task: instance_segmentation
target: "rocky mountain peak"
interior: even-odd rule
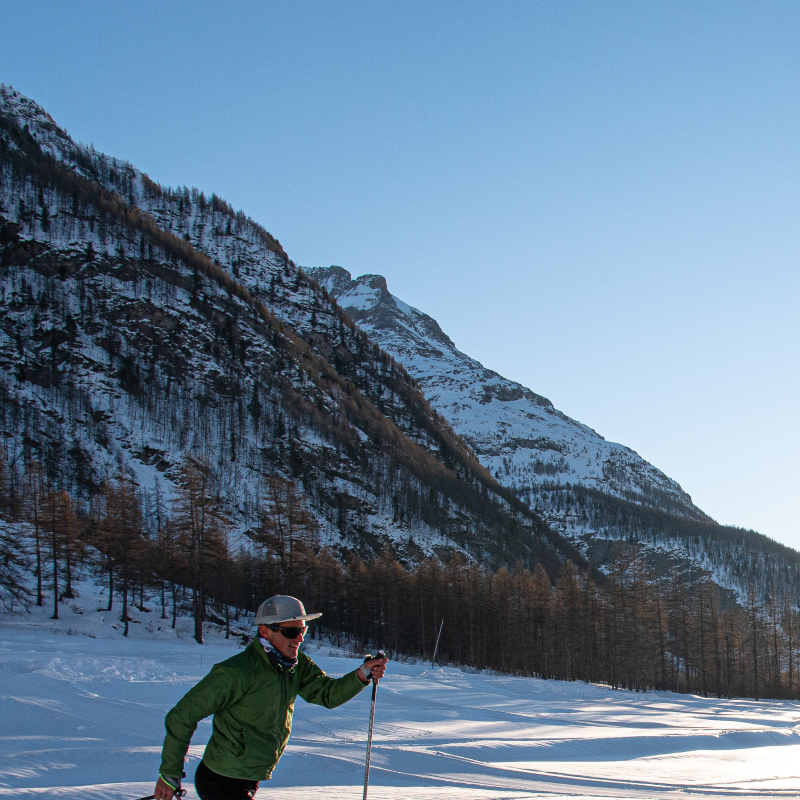
[[[390,294],[384,277],[372,274],[353,279],[342,267],[308,269],[308,273],[327,288],[351,318],[408,370],[420,385],[431,403],[472,447],[480,460],[498,479],[530,499],[535,506],[538,490],[553,484],[563,486],[580,485],[643,505],[662,508],[697,519],[705,517],[684,490],[673,480],[625,446],[608,442],[594,430],[557,411],[548,399],[488,369],[459,350],[433,318]],[[562,520],[558,526],[565,532],[575,532],[581,527]]]
[[[719,526],[698,508],[680,485],[626,446],[605,440],[598,432],[558,411],[548,399],[488,369],[458,349],[433,318],[390,294],[384,278],[370,274],[355,279],[341,267],[309,269],[308,273],[325,286],[357,324],[413,376],[433,407],[472,448],[479,461],[500,481],[542,515],[552,529],[570,539],[593,564],[606,569],[613,561],[617,541],[639,544],[656,574],[676,570],[692,577],[708,570],[720,584],[742,595],[751,581],[767,592],[771,584],[786,585],[783,578],[797,570],[798,554],[753,532]]]
[[[326,268],[306,268],[306,273],[323,285],[356,322],[393,334],[406,342],[408,352],[420,349],[430,353],[433,357],[441,357],[444,353],[440,346],[448,350],[455,350],[455,345],[432,317],[410,306],[391,294],[384,276],[373,274],[366,274],[354,279],[348,271],[338,266]]]

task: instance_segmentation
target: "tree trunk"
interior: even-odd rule
[[[37,590],[37,606],[44,606],[43,589],[43,578],[42,573],[43,569],[38,514],[38,502],[34,498],[34,518],[35,540],[36,564]]]
[[[110,556],[108,557],[109,579],[109,594],[108,599],[107,612],[111,612],[113,609],[113,602],[114,580],[113,562]]]
[[[72,558],[70,550],[70,542],[65,540],[65,555],[66,577],[66,587],[63,594],[63,597],[73,599],[74,595],[72,588]]]
[[[194,638],[198,644],[203,644],[203,631],[204,609],[204,599],[202,589],[194,590]]]
[[[128,578],[127,561],[123,567],[123,589],[122,593],[123,601],[122,620],[124,624],[124,630],[123,634],[126,638],[129,633],[128,597]]]
[[[58,553],[57,530],[55,511],[55,505],[53,502],[52,509],[52,540],[53,562],[53,581],[54,593],[53,597],[54,607],[54,611],[52,619],[59,620],[59,615],[58,576]]]

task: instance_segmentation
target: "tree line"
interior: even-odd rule
[[[636,546],[619,543],[606,575],[598,582],[567,560],[554,582],[542,566],[490,569],[456,552],[405,566],[398,561],[388,540],[380,556],[369,561],[322,544],[318,524],[296,484],[278,475],[265,476],[256,526],[239,534],[225,514],[212,468],[202,459],[185,457],[168,492],[160,484],[144,492],[124,473],[110,477],[88,503],[77,503],[68,493],[51,485],[37,462],[29,462],[21,472],[0,459],[0,582],[0,598],[8,611],[25,604],[50,605],[57,619],[60,603],[74,597],[76,578],[90,575],[105,588],[108,612],[118,607],[124,635],[128,635],[131,607],[159,612],[175,626],[178,615],[191,614],[196,641],[203,643],[204,623],[218,623],[231,636],[231,620],[254,611],[264,598],[276,593],[295,594],[324,615],[311,632],[358,651],[380,646],[391,652],[431,660],[438,643],[437,662],[528,676],[603,683],[632,690],[662,689],[723,697],[800,698],[797,664],[798,615],[789,596],[759,595],[752,586],[740,603],[726,603],[708,574],[656,576],[649,571]]]
[[[683,557],[700,563],[713,564],[716,577],[745,596],[751,582],[761,595],[790,592],[795,606],[800,600],[800,554],[791,548],[755,531],[718,524],[698,512],[697,518],[689,518],[664,502],[657,508],[613,496],[587,486],[542,482],[517,489],[521,497],[546,519],[571,516],[590,529],[600,532],[609,539],[624,539],[633,544],[682,551]],[[601,539],[592,548],[591,559],[593,563],[605,564],[610,548],[607,541]]]

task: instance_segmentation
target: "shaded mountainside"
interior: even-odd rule
[[[297,482],[328,544],[369,555],[389,544],[400,557],[412,561],[424,554],[460,551],[489,564],[542,562],[553,575],[565,558],[586,565],[576,547],[551,530],[519,497],[499,484],[427,402],[414,378],[349,319],[325,290],[301,271],[266,230],[215,196],[188,189],[166,190],[128,164],[74,143],[39,106],[8,88],[0,86],[0,423],[8,463],[39,459],[53,482],[88,498],[104,479],[122,470],[132,473],[145,492],[159,485],[167,495],[184,453],[205,455],[217,473],[221,499],[241,530],[249,530],[257,515],[260,489],[265,476],[277,474]]]
[[[549,400],[485,367],[459,350],[434,319],[390,294],[384,276],[368,274],[355,279],[341,266],[307,269],[371,338],[403,365],[418,382],[430,403],[470,445],[481,463],[499,480],[543,516],[550,526],[574,542],[595,565],[608,565],[613,549],[608,543],[621,540],[642,545],[650,563],[660,572],[676,567],[688,572],[709,571],[720,584],[743,594],[751,581],[765,594],[773,584],[797,597],[800,554],[754,532],[718,525],[700,510],[678,484],[626,446],[609,442],[590,428],[558,411]]]

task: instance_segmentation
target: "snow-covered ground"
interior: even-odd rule
[[[395,663],[379,688],[370,798],[509,800],[516,798],[664,798],[672,796],[759,798],[796,795],[800,789],[800,706],[794,703],[717,700],[663,693],[639,694],[580,684],[466,673],[452,668]],[[122,638],[118,614],[99,611],[103,599],[84,583],[80,600],[62,604],[60,622],[49,621],[50,607],[0,621],[0,797],[77,798],[137,798],[151,793],[157,771],[165,711],[216,662],[236,653],[238,644],[212,631],[204,647],[192,642],[189,620],[178,620],[178,636],[155,608],[149,614],[135,610],[130,639]],[[272,800],[342,800],[361,797],[369,700],[369,691],[333,712],[298,701],[293,737],[273,780],[259,792]],[[308,651],[329,674],[341,675],[359,662],[311,642]],[[210,721],[200,723],[190,754],[190,780],[210,732]]]

